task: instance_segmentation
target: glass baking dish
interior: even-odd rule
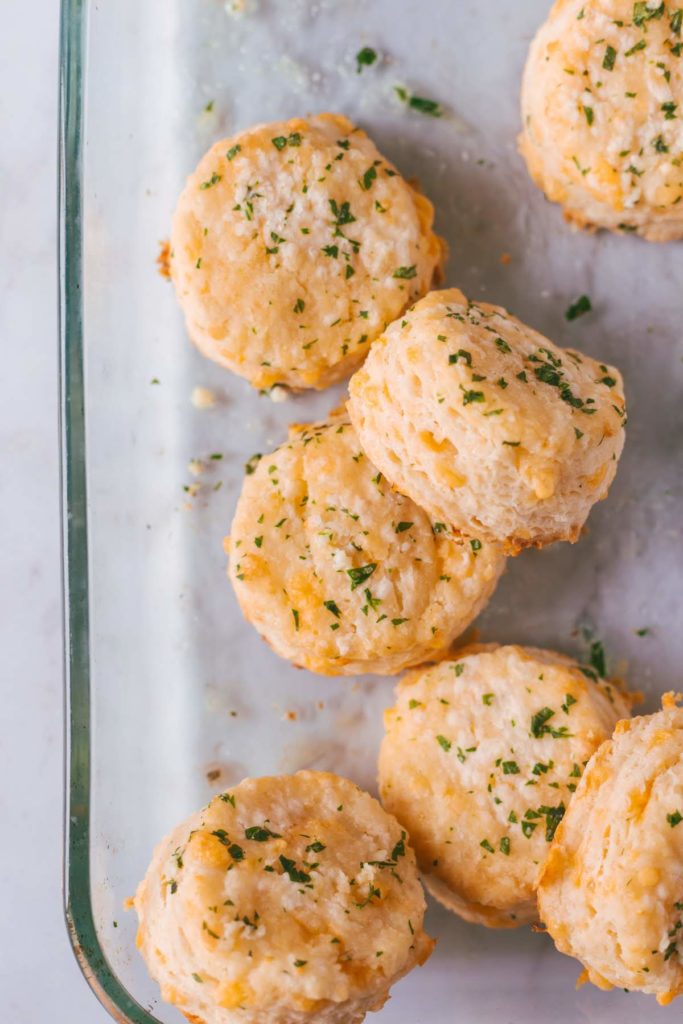
[[[135,921],[122,907],[145,869],[154,844],[170,827],[239,777],[314,767],[339,771],[373,790],[382,709],[391,702],[391,679],[322,679],[282,663],[243,621],[226,580],[222,546],[248,457],[278,444],[290,422],[323,416],[343,391],[275,403],[201,357],[189,345],[171,289],[154,264],[184,177],[210,142],[250,123],[326,109],[339,110],[361,123],[407,176],[415,176],[437,207],[437,227],[452,247],[447,279],[475,298],[499,302],[554,339],[615,363],[624,371],[630,415],[626,450],[609,501],[594,511],[582,541],[515,558],[478,627],[482,639],[542,644],[582,656],[593,639],[603,642],[612,672],[625,672],[653,710],[661,692],[679,685],[683,646],[680,624],[682,245],[654,246],[633,238],[573,233],[530,183],[516,151],[519,79],[529,40],[548,9],[545,0],[431,0],[419,6],[393,0],[116,0],[63,0],[62,47],[61,273],[68,752],[66,915],[74,947],[89,983],[117,1021],[180,1022],[179,1012],[162,1004],[134,949]],[[548,938],[527,929],[500,933],[466,925],[432,903],[426,927],[440,941],[430,961],[399,984],[377,1024],[543,1022],[637,1024],[678,1019],[679,1008],[658,1009],[644,997],[573,988],[579,966],[555,953]],[[405,108],[395,92],[396,85],[441,102],[445,113],[439,120]],[[590,295],[593,312],[570,324],[564,310],[581,294]],[[198,410],[190,399],[197,385],[215,392],[216,406]],[[354,54],[371,45],[382,58],[358,73]],[[207,459],[211,471],[196,480],[187,471],[192,458]]]

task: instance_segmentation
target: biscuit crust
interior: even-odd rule
[[[677,707],[672,695],[666,695],[661,712],[620,722],[612,739],[605,741],[590,761],[563,822],[558,829],[539,886],[539,913],[558,949],[576,958],[585,966],[587,979],[603,989],[617,986],[654,995],[664,1005],[683,992],[683,718],[683,708]]]
[[[467,535],[504,543],[511,552],[560,540],[576,541],[593,504],[608,493],[624,443],[625,411],[622,378],[617,370],[577,352],[560,348],[498,306],[469,302],[457,288],[431,293],[387,329],[350,383],[349,413],[365,451],[388,479],[433,516]]]
[[[327,773],[304,771],[291,776],[245,780],[179,825],[159,844],[133,902],[139,918],[138,947],[165,1000],[177,1006],[189,1020],[203,1024],[303,1024],[313,1020],[327,1024],[358,1024],[369,1010],[381,1008],[394,981],[428,958],[434,944],[421,929],[426,904],[405,832],[375,799],[347,780]]]
[[[343,116],[322,113],[314,117],[261,125],[214,144],[191,175],[177,205],[172,228],[170,271],[191,338],[203,354],[248,379],[257,389],[282,384],[295,388],[324,388],[350,374],[364,359],[370,345],[387,324],[429,289],[446,253],[443,244],[432,231],[433,208],[378,151],[370,139]]]
[[[683,42],[681,12],[677,5],[635,3],[625,0],[558,0],[531,45],[523,80],[522,95],[523,130],[518,144],[533,179],[551,201],[561,203],[567,218],[580,226],[635,233],[653,242],[683,238],[683,138],[680,119],[683,100]]]
[[[588,760],[619,719],[629,714],[629,701],[621,691],[563,655],[540,649],[490,644],[465,648],[454,660],[408,674],[398,686],[395,706],[385,713],[385,735],[379,756],[379,780],[382,803],[408,829],[427,888],[438,900],[466,920],[495,928],[513,928],[537,919],[535,891],[539,874],[552,840]]]
[[[328,675],[391,674],[409,666],[445,657],[450,647],[487,603],[506,564],[501,546],[481,541],[464,542],[441,524],[434,524],[421,508],[395,491],[364,453],[346,415],[292,430],[290,440],[260,460],[254,472],[245,479],[228,540],[229,574],[244,615],[281,656],[312,671]]]

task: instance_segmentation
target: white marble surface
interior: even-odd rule
[[[3,890],[0,917],[0,1020],[9,1024],[103,1024],[110,1019],[85,984],[70,949],[62,913],[62,699],[57,408],[56,172],[58,85],[58,0],[3,0],[2,10],[4,26],[0,46],[0,121],[3,125],[0,168],[3,197],[0,219],[0,337],[3,343],[2,400],[0,407],[0,538],[0,624],[2,699],[0,739],[0,876]]]

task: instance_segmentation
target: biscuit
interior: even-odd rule
[[[434,524],[415,503],[396,493],[364,454],[352,425],[344,415],[320,423],[293,429],[290,440],[262,459],[244,482],[227,545],[229,552],[229,574],[244,615],[281,656],[315,672],[337,676],[363,673],[390,674],[426,660],[437,660],[485,606],[506,562],[500,545],[456,538],[441,524]]]
[[[434,944],[422,929],[425,901],[406,833],[375,799],[347,780],[327,773],[303,771],[291,776],[245,780],[171,831],[158,846],[133,902],[139,918],[138,947],[152,977],[159,983],[163,999],[177,1006],[192,1024],[355,1024],[383,1005],[394,982],[428,957]]]
[[[456,288],[431,293],[386,330],[350,383],[349,413],[366,453],[393,485],[427,510],[430,515],[469,536],[506,543],[511,551],[561,540],[576,540],[594,502],[607,495],[624,442],[625,409],[621,376],[617,370],[571,350],[561,349],[499,307],[468,301]]]
[[[202,353],[263,389],[276,384],[321,389],[349,375],[362,362],[373,340],[403,309],[428,290],[445,254],[442,243],[432,231],[433,207],[383,158],[366,134],[341,115],[325,114],[262,125],[216,143],[201,160],[179,199],[172,226],[170,270],[190,336]]]
[[[541,877],[538,894],[540,915],[559,950],[577,958],[585,967],[584,977],[602,988],[618,987],[653,994],[664,1005],[683,992],[683,737],[683,708],[676,707],[675,698],[668,694],[661,712],[620,722],[612,739],[604,743],[591,759],[553,843]]]
[[[398,685],[396,705],[385,713],[386,733],[379,756],[379,780],[382,803],[408,830],[426,886],[437,899],[466,920],[496,928],[511,928],[536,920],[536,883],[551,841],[590,756],[611,733],[617,719],[629,714],[629,702],[620,691],[567,657],[546,650],[490,644],[465,648],[454,660],[408,674]]]
[[[567,218],[581,226],[606,228],[615,231],[634,232],[654,242],[683,238],[683,140],[681,114],[683,99],[683,14],[680,5],[613,0],[558,0],[531,45],[523,80],[522,95],[523,131],[518,142],[532,178],[550,200],[561,204]]]

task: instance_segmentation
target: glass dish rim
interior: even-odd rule
[[[82,215],[84,83],[89,0],[61,0],[60,14],[58,212],[60,436],[61,465],[62,581],[63,590],[65,779],[63,888],[65,919],[70,941],[84,978],[108,1013],[121,1024],[159,1024],[158,1019],[142,1007],[123,986],[110,964],[100,942],[94,920],[90,883],[90,784],[91,774],[88,543],[85,419],[84,410],[82,269],[83,238]]]

